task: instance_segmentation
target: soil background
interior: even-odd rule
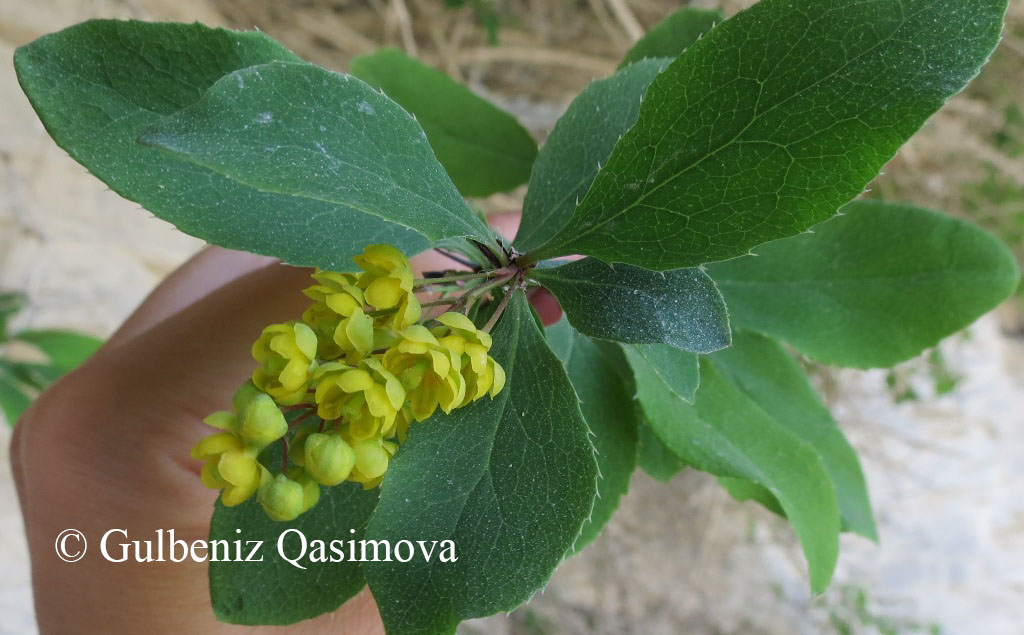
[[[705,475],[687,471],[665,485],[638,473],[615,518],[595,544],[562,565],[546,590],[513,614],[463,624],[465,633],[697,633],[941,633],[1015,634],[1024,632],[1024,324],[1019,296],[933,353],[888,372],[813,369],[817,383],[862,457],[877,513],[881,544],[846,535],[836,580],[825,595],[810,597],[799,546],[784,522],[750,503],[736,504]],[[31,302],[19,325],[72,328],[102,336],[110,333],[163,277],[203,245],[107,190],[49,140],[18,87],[11,62],[14,48],[46,33],[94,17],[194,21],[267,32],[310,61],[343,71],[351,57],[383,45],[398,46],[451,74],[513,113],[541,142],[570,99],[590,81],[610,73],[636,36],[683,3],[658,0],[500,0],[499,46],[491,46],[472,9],[447,10],[439,0],[0,0],[0,288],[25,291]],[[887,168],[870,195],[935,207],[979,222],[1024,253],[1024,0],[1012,0],[1008,28],[992,62],[964,94],[953,99]],[[0,634],[35,632],[25,541],[5,452],[0,491]],[[516,209],[524,192],[518,191],[480,202],[489,211]],[[729,15],[750,3],[727,1],[723,6]],[[695,0],[693,6],[712,7],[716,2]],[[0,426],[0,441],[9,439],[8,428]]]

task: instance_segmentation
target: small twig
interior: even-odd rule
[[[1024,40],[1010,33],[1004,34],[1002,45],[1006,48],[1021,56],[1024,56]]]
[[[447,306],[452,305],[458,302],[458,298],[451,298],[445,299],[421,303],[421,307]],[[398,312],[398,307],[392,307],[394,308],[376,310],[365,313],[369,317],[378,317],[387,315]]]
[[[616,27],[611,15],[609,14],[608,9],[603,0],[589,0],[589,3],[602,28],[615,42],[616,46],[623,48],[627,48],[631,43],[621,30]]]
[[[404,0],[392,0],[392,7],[396,18],[398,22],[399,29],[405,50],[411,57],[417,57],[417,47],[413,33],[411,18],[407,7]]]
[[[483,283],[474,288],[467,293],[466,296],[470,296],[478,298],[481,298],[489,292],[496,288],[508,283],[512,276],[513,275],[508,276],[493,282]]]
[[[557,50],[520,47],[487,47],[472,48],[458,54],[461,63],[481,63],[514,62],[537,65],[552,65],[563,66],[585,71],[600,76],[611,75],[615,70],[617,62],[592,56]]]
[[[414,280],[414,287],[420,287],[433,286],[443,284],[460,282],[486,278],[491,278],[509,273],[506,268],[499,269],[472,273],[460,274],[436,278],[430,277]]]
[[[289,446],[286,437],[281,437],[282,447],[282,474],[287,476],[288,472],[288,454]]]
[[[377,44],[354,29],[348,26],[343,19],[332,13],[318,11],[315,16],[309,13],[300,12],[296,13],[296,23],[305,31],[335,45],[344,52],[353,55],[359,55],[373,51],[379,48]]]
[[[492,330],[505,310],[511,297],[518,289],[514,284],[503,297],[495,311],[482,330],[488,333]]]
[[[641,38],[644,34],[644,30],[635,17],[632,12],[623,0],[607,0],[609,6],[623,27],[631,41],[635,42]]]
[[[289,425],[292,426],[297,426],[314,414],[315,410],[311,409],[301,416],[292,421]]]

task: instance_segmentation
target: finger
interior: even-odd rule
[[[175,528],[180,538],[190,541],[206,537],[214,492],[201,489],[187,457],[190,445],[207,432],[198,419],[211,410],[227,407],[232,392],[254,367],[248,349],[264,324],[296,317],[307,303],[299,291],[308,281],[306,271],[276,264],[245,275],[221,287],[117,347],[105,351],[37,402],[19,428],[18,450],[23,467],[22,494],[28,505],[26,516],[42,631],[47,632],[117,631],[161,617],[158,632],[210,632],[214,627],[203,563],[135,562],[131,551],[128,562],[113,564],[101,557],[95,544],[108,529],[124,528],[130,539],[155,539],[155,530]],[[74,564],[62,563],[53,552],[53,538],[68,526],[82,530],[94,545],[83,561]],[[93,621],[83,625],[82,615]]]
[[[108,502],[116,507],[145,506],[145,495],[168,499],[167,510],[178,510],[177,520],[192,522],[194,490],[184,484],[194,484],[194,465],[187,459],[190,446],[209,430],[201,424],[201,418],[214,410],[229,408],[231,395],[255,367],[249,348],[266,324],[296,318],[308,302],[300,292],[308,280],[305,270],[273,264],[232,281],[118,347],[101,350],[91,361],[57,384],[28,409],[12,451],[22,470],[25,490],[31,491],[35,480],[48,487],[51,477],[70,466],[83,472],[79,478],[104,492],[119,492],[119,498]],[[25,496],[30,507],[35,495]]]
[[[488,224],[509,242],[513,240],[518,230],[521,220],[521,214],[518,212],[505,212],[487,216]]]
[[[144,331],[222,286],[243,275],[277,262],[275,258],[213,246],[209,246],[199,252],[160,283],[107,341],[107,346],[116,346]]]
[[[563,312],[556,298],[546,288],[536,288],[530,295],[529,300],[536,310],[538,315],[545,326],[549,326],[557,322],[561,319]]]

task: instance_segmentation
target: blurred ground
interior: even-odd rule
[[[943,346],[940,355],[915,361],[891,373],[819,372],[820,384],[862,456],[877,509],[882,545],[845,535],[837,582],[823,597],[809,598],[798,546],[784,523],[750,504],[734,504],[710,479],[688,472],[665,486],[639,474],[617,517],[594,546],[564,564],[547,590],[513,615],[464,625],[466,633],[1020,633],[1024,622],[1024,346],[1020,304],[1011,303]],[[351,57],[384,44],[399,46],[453,74],[513,112],[541,140],[571,97],[590,81],[611,71],[633,37],[682,3],[665,0],[501,1],[500,47],[491,47],[472,10],[446,11],[439,0],[37,0],[30,3],[0,0],[0,287],[27,291],[33,306],[22,320],[30,325],[71,327],[101,335],[110,333],[155,284],[201,245],[108,191],[50,142],[18,89],[10,62],[13,48],[43,34],[94,16],[193,21],[264,30],[312,62],[343,70]],[[1024,257],[1024,0],[1011,0],[1011,23],[991,64],[965,94],[957,97],[901,152],[874,186],[873,195],[931,206],[974,219],[1005,239]],[[34,630],[24,540],[6,464],[0,483],[0,632],[28,633]],[[489,210],[515,209],[522,191],[483,202]],[[729,14],[745,3],[725,2]]]

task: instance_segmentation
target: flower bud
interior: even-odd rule
[[[317,504],[321,496],[320,486],[308,472],[299,468],[294,474],[290,474],[291,478],[301,485],[303,489],[303,506],[302,513],[306,512]]]
[[[258,393],[251,400],[241,415],[241,428],[239,432],[242,439],[248,444],[262,449],[286,434],[288,430],[288,425],[281,410],[271,397],[264,393]]]
[[[235,413],[242,413],[251,401],[261,392],[251,380],[247,380],[234,393],[232,401]]]
[[[332,486],[343,482],[350,474],[355,464],[355,454],[352,448],[337,434],[314,433],[305,440],[303,457],[305,469],[312,478],[321,485]]]
[[[301,467],[305,465],[304,454],[305,442],[308,437],[316,433],[315,428],[307,426],[302,426],[295,434],[289,443],[289,459],[295,464]]]
[[[306,494],[302,485],[282,473],[266,480],[260,488],[258,498],[261,505],[271,518],[278,521],[289,521],[297,517],[304,511]]]
[[[374,479],[383,475],[388,467],[390,456],[379,440],[354,440],[352,447],[355,457],[355,466],[362,480]]]

